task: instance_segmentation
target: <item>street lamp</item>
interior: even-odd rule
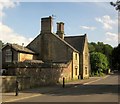
[[[110,2],[111,5],[115,7],[115,9],[119,11],[120,13],[120,1],[118,0],[114,3],[112,2]]]

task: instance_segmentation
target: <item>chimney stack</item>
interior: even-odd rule
[[[59,22],[58,24],[57,22],[57,33],[56,33],[60,38],[64,39],[64,23],[63,22]]]
[[[41,33],[52,33],[53,31],[53,19],[50,15],[49,17],[43,18],[41,18]]]

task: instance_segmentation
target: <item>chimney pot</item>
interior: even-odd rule
[[[57,33],[56,33],[60,38],[64,39],[64,23],[63,22],[59,22],[58,24],[57,22]]]

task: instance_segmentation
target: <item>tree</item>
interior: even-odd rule
[[[89,43],[88,42],[89,51],[90,53],[95,52],[95,48],[93,44]]]
[[[103,51],[104,49],[103,54],[105,54],[108,59],[108,60],[110,64],[109,64],[112,69],[112,62],[111,58],[112,60],[112,55],[113,47],[111,45],[105,44],[103,49]]]
[[[95,52],[99,52],[105,55],[106,55],[107,58],[110,64],[109,64],[111,68],[112,66],[112,60],[111,62],[113,48],[112,46],[108,44],[104,44],[103,42],[98,42],[96,43],[92,42],[90,43],[89,44],[89,49],[90,53]]]
[[[114,3],[112,2],[110,2],[111,5],[115,7],[115,9],[119,11],[120,13],[120,1],[118,0]]]
[[[113,49],[112,56],[112,65],[114,69],[115,71],[115,69],[118,70],[120,69],[120,43],[118,46]]]
[[[5,46],[5,42],[4,44],[0,39],[0,42],[3,48]]]
[[[99,71],[103,72],[107,70],[109,68],[108,64],[109,66],[109,63],[106,56],[103,54],[99,52],[92,52],[90,55],[91,71],[95,73],[97,73]]]

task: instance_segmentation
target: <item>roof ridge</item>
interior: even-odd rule
[[[53,33],[52,34],[58,38],[60,40],[70,47],[72,49],[75,51],[80,52],[72,46],[67,42],[59,37],[57,34]]]
[[[31,50],[26,47],[24,47],[18,44],[13,44],[15,43],[11,44],[13,43],[7,43],[2,49],[6,47],[8,45],[14,49],[14,50],[22,52],[32,53],[35,54],[35,52]],[[24,49],[23,50],[23,48],[24,48]]]
[[[26,47],[22,46],[18,44],[12,44],[12,47],[18,51],[28,52],[29,51],[31,53],[36,53]],[[18,47],[15,47],[16,46]],[[17,48],[19,49],[16,49]],[[25,51],[25,49],[26,49],[26,50]]]
[[[86,38],[86,34],[85,34],[81,36],[75,36],[65,37],[65,41],[66,41],[76,49],[80,51],[78,52],[83,52],[84,48],[84,46]]]
[[[77,37],[85,37],[86,35],[85,33],[84,35],[72,36],[65,36],[65,38]]]

